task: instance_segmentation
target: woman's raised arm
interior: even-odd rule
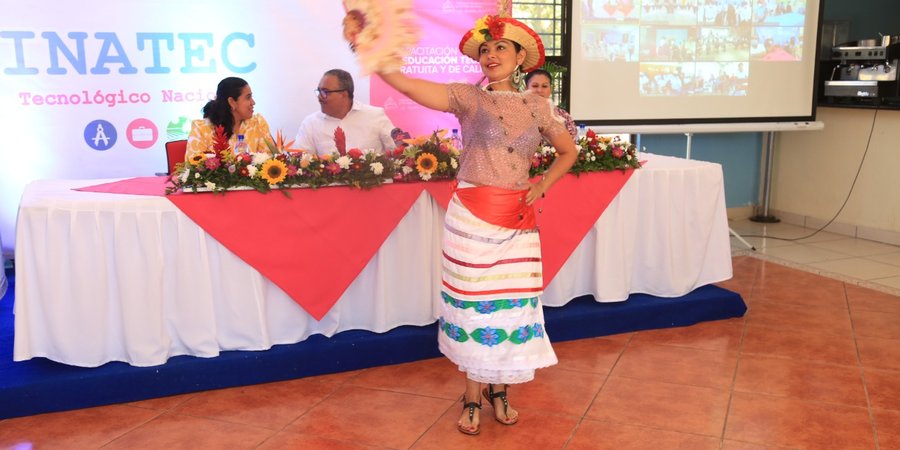
[[[421,79],[408,77],[397,70],[396,72],[377,74],[388,84],[417,103],[428,108],[440,111],[447,111],[449,108],[449,94],[447,85],[443,83],[439,83]]]

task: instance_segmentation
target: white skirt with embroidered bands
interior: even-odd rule
[[[469,379],[483,383],[504,384],[522,383],[533,380],[535,369],[551,366],[558,362],[545,331],[542,306],[539,297],[542,292],[542,268],[539,233],[535,230],[511,229],[491,224],[476,217],[454,195],[447,210],[443,238],[443,282],[439,338],[439,350],[465,373]]]

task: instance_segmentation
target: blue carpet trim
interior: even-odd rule
[[[123,363],[110,363],[97,368],[80,368],[57,363],[41,358],[20,362],[12,362],[13,336],[13,304],[14,276],[7,271],[11,287],[0,303],[0,419],[133,401],[205,390],[270,382],[414,361],[441,356],[436,344],[437,323],[421,327],[405,326],[381,334],[365,331],[346,331],[329,338],[317,335],[297,344],[276,346],[266,351],[231,351],[214,358],[182,356],[172,358],[164,365],[144,368],[132,367]],[[738,294],[715,286],[704,286],[681,298],[660,298],[647,295],[632,295],[627,302],[598,304],[589,296],[577,298],[563,307],[545,308],[546,329],[552,340],[556,342],[648,329],[690,325],[701,322],[743,316],[747,307]]]

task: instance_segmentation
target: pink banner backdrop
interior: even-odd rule
[[[444,0],[416,0],[415,9],[421,23],[422,37],[418,45],[412,48],[403,71],[410,76],[440,82],[476,82],[483,76],[479,64],[458,52],[458,44],[464,33],[471,28],[479,17],[497,11],[497,0],[448,1]],[[416,104],[384,83],[379,77],[371,76],[370,96],[372,104],[382,106],[393,123],[414,136],[429,133],[437,129],[447,129],[458,128],[458,122],[452,114],[427,109]]]
[[[26,154],[27,162],[0,165],[0,233],[4,238],[2,251],[12,255],[18,204],[25,185],[37,179],[105,179],[148,176],[166,170],[165,142],[187,138],[191,121],[202,117],[201,107],[215,96],[216,85],[223,77],[240,76],[251,84],[258,112],[266,118],[271,129],[293,137],[304,117],[320,109],[314,90],[323,72],[333,68],[347,69],[357,81],[356,99],[385,108],[395,124],[415,135],[457,126],[453,115],[425,110],[385,86],[378,77],[361,75],[356,58],[343,39],[341,22],[345,12],[341,3],[316,0],[268,0],[265,8],[224,7],[231,1],[211,0],[132,0],[127,2],[34,0],[23,2],[5,2],[0,21],[0,121],[11,134],[12,145],[0,146],[0,158],[18,162]],[[458,41],[475,19],[496,9],[495,0],[413,0],[416,13],[421,19],[423,41],[411,49],[406,70],[412,75],[439,81],[478,81],[480,68],[458,52]]]

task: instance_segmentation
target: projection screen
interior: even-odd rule
[[[698,123],[814,120],[818,39],[821,11],[820,0],[575,0],[571,13],[570,110],[577,121],[595,125],[613,124]]]

